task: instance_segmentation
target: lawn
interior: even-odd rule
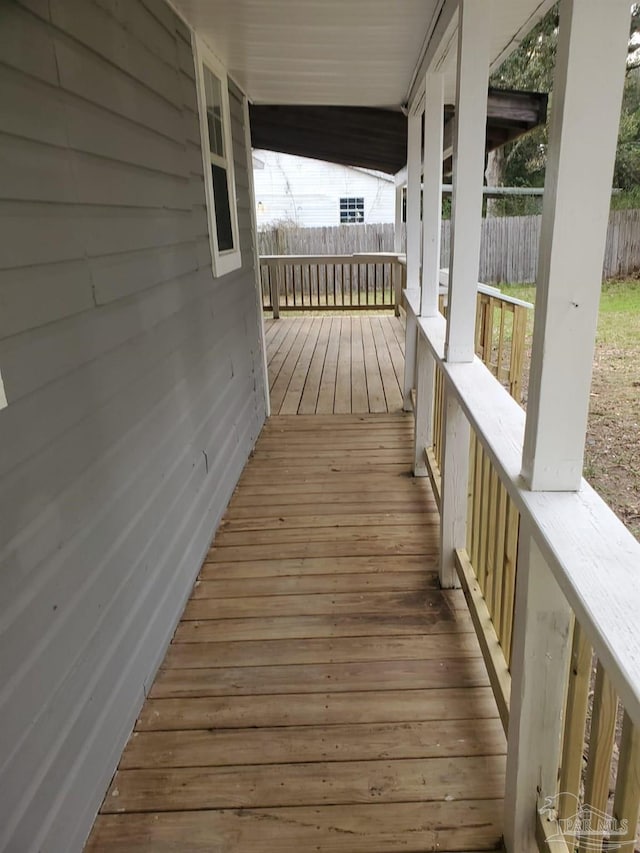
[[[636,536],[640,538],[640,280],[606,282],[603,286],[600,306],[585,459],[584,475],[599,492]],[[502,286],[503,292],[535,303],[535,288],[531,286]],[[528,325],[526,369],[528,374],[533,316]],[[524,383],[526,403],[527,376]]]

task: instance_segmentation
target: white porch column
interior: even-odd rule
[[[455,126],[453,144],[453,183],[447,331],[444,357],[451,362],[468,362],[473,361],[477,288],[479,268],[483,187],[486,134],[492,0],[460,0],[459,18]]]
[[[484,162],[486,139],[487,96],[489,68],[492,0],[461,0],[459,13],[455,127],[453,146],[453,197],[445,359],[450,362],[470,362],[474,359],[477,286],[479,267]],[[466,546],[466,530],[470,435],[469,425],[457,401],[445,386],[443,459],[442,466],[440,584],[446,588],[459,586],[454,557],[455,549]]]
[[[423,173],[423,230],[421,316],[432,317],[437,315],[438,308],[442,206],[442,164],[444,117],[444,75],[427,73],[425,79],[424,148]]]
[[[407,288],[416,288],[420,286],[421,246],[421,148],[422,126],[421,113],[408,115],[407,175],[406,230],[407,254]]]
[[[563,722],[565,690],[571,647],[571,610],[536,544],[526,523],[522,519],[520,528],[514,615],[514,633],[510,668],[512,675],[505,796],[505,812],[504,833],[507,853],[539,853],[536,838],[537,811],[539,799],[556,794]]]
[[[416,367],[416,401],[414,439],[414,475],[420,477],[428,476],[425,458],[425,449],[431,447],[433,443],[433,411],[435,384],[435,360],[423,336],[419,334],[417,342]]]
[[[581,480],[593,357],[615,154],[628,43],[630,8],[628,0],[562,0],[548,159],[543,208],[533,343],[522,472],[531,490],[578,490]]]
[[[404,185],[398,184],[395,188],[395,215],[394,238],[394,252],[399,254],[402,253],[402,247],[403,203]]]
[[[420,285],[421,245],[421,224],[420,209],[421,187],[421,147],[422,125],[421,114],[409,114],[408,124],[407,202],[406,211],[406,231],[407,249],[406,253],[407,289],[417,289]],[[405,412],[412,409],[411,392],[415,385],[415,372],[417,337],[417,329],[415,320],[408,311],[405,334],[405,358],[403,392]]]

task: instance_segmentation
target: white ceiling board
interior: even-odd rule
[[[173,0],[174,6],[221,60],[231,75],[255,103],[397,107],[406,104],[414,77],[419,88],[426,38],[441,8],[453,0]],[[494,35],[492,49],[495,66],[552,4],[553,0],[494,0]],[[449,34],[449,47],[439,67],[445,75],[445,97],[452,103],[455,95],[456,39]]]
[[[399,106],[404,102],[415,66],[420,57],[424,39],[438,0],[174,0],[174,5],[221,59],[234,79],[255,103]]]

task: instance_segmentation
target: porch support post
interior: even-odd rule
[[[414,476],[423,477],[428,475],[425,457],[425,449],[433,445],[433,412],[435,381],[435,359],[423,335],[418,334],[416,365],[416,402],[414,440]]]
[[[453,194],[445,359],[449,362],[472,362],[474,357],[477,287],[479,267],[484,163],[486,139],[487,95],[489,68],[492,0],[460,0],[459,9],[455,131],[453,143]],[[445,386],[443,437],[443,458],[441,476],[441,526],[440,583],[445,588],[459,587],[454,555],[456,549],[466,547],[466,526],[468,500],[470,429],[468,421],[453,394]]]
[[[566,684],[571,648],[572,617],[570,608],[532,536],[528,525],[523,517],[520,528],[514,614],[514,633],[510,668],[512,675],[511,700],[508,731],[508,749],[506,774],[504,834],[507,853],[539,853],[536,838],[537,810],[545,796],[554,796],[557,792]]]
[[[262,378],[265,407],[265,418],[269,417],[271,413],[265,328],[264,327],[264,314],[262,302],[262,293],[261,270],[257,242],[257,221],[252,156],[249,106],[248,99],[244,97],[243,102],[244,136],[249,186],[249,195],[251,215],[251,223],[253,239],[253,256],[257,317],[256,315],[258,340],[261,351]]]
[[[407,178],[406,234],[407,250],[407,288],[416,288],[420,286],[421,243],[421,217],[420,213],[421,201],[421,148],[422,126],[421,113],[408,115]]]
[[[424,148],[423,173],[423,228],[421,316],[426,317],[437,316],[439,295],[442,192],[444,112],[444,75],[427,73],[425,79]]]
[[[415,385],[416,362],[417,346],[417,321],[412,311],[407,311],[406,317],[405,334],[405,356],[404,373],[403,396],[403,409],[408,412],[413,410],[411,397],[411,393]]]
[[[460,588],[460,583],[455,562],[455,549],[466,547],[466,538],[468,498],[470,440],[470,428],[469,423],[456,397],[445,383],[443,421],[444,419],[441,484],[440,527],[440,564],[439,573],[440,585],[444,588]]]
[[[445,357],[448,362],[473,362],[477,289],[479,266],[487,113],[487,95],[489,72],[492,0],[460,0],[458,31],[458,44],[455,123],[453,146],[453,173],[451,239]]]
[[[420,284],[421,240],[420,199],[421,195],[421,142],[422,128],[421,113],[410,115],[408,121],[407,203],[406,224],[407,238],[407,288],[416,289]],[[414,317],[408,311],[405,332],[405,360],[403,389],[404,411],[412,410],[411,392],[415,385],[415,371],[417,336],[417,325]]]
[[[628,0],[562,0],[548,159],[544,194],[534,330],[522,473],[531,490],[577,491],[581,482],[592,367],[611,190],[628,43],[630,12]]]
[[[402,254],[402,227],[403,223],[402,219],[403,209],[403,204],[404,186],[400,184],[395,186],[395,214],[394,237],[394,252],[398,254]]]

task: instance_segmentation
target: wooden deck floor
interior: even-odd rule
[[[241,479],[124,754],[86,847],[92,853],[175,851],[181,853],[390,853],[394,851],[477,851],[497,848],[500,840],[505,741],[462,593],[439,590],[434,570],[437,516],[429,484],[410,476],[411,418],[403,415],[271,417]]]
[[[325,317],[299,317],[265,321],[272,414],[386,413],[399,411],[402,406],[402,386],[404,366],[404,326],[401,320],[389,315],[367,316],[336,316]]]

